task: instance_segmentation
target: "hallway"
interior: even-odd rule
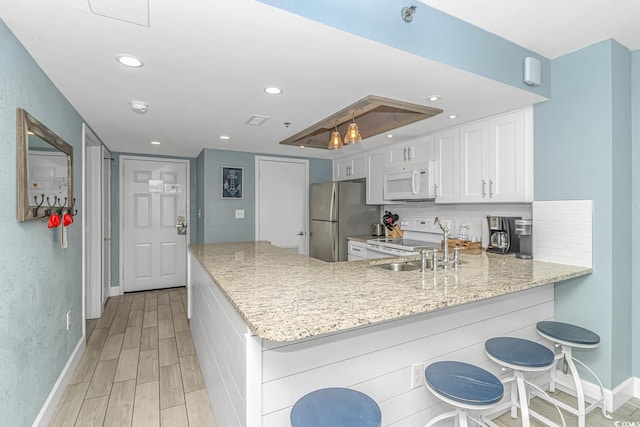
[[[186,288],[171,289],[130,294],[108,298],[102,318],[87,321],[87,344],[85,352],[55,412],[50,426],[95,426],[99,427],[146,426],[194,426],[215,427],[206,390],[193,344],[186,315],[187,299]]]

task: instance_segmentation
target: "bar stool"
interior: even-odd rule
[[[498,337],[490,339],[485,342],[485,350],[488,357],[496,363],[506,368],[513,370],[513,376],[503,380],[503,384],[515,382],[511,389],[511,418],[517,418],[517,407],[521,410],[523,427],[530,427],[530,417],[533,417],[548,425],[557,427],[559,425],[528,407],[529,399],[527,386],[535,389],[544,397],[555,406],[559,413],[563,426],[566,426],[564,418],[558,406],[545,392],[536,385],[525,378],[525,372],[530,373],[545,371],[553,368],[555,360],[553,352],[540,344],[529,340],[511,337]]]
[[[325,388],[308,393],[295,403],[290,414],[291,427],[379,427],[381,423],[381,410],[375,401],[365,394],[348,388]]]
[[[468,427],[468,418],[480,425],[485,425],[482,421],[472,417],[466,412],[470,410],[486,410],[496,405],[502,398],[504,394],[504,388],[499,379],[489,372],[481,368],[464,362],[448,361],[441,361],[430,364],[425,370],[425,378],[427,387],[435,397],[457,408],[453,411],[442,414],[430,420],[424,427],[429,427],[440,421],[450,418],[457,418],[461,427]]]
[[[594,372],[579,360],[572,356],[572,348],[592,349],[599,346],[600,338],[597,334],[589,330],[575,325],[553,321],[542,321],[537,323],[537,331],[543,337],[555,343],[556,347],[560,347],[561,351],[554,356],[556,361],[563,359],[563,374],[570,372],[573,380],[578,407],[576,408],[554,399],[558,406],[578,416],[578,427],[584,427],[586,414],[602,404],[602,413],[605,418],[612,419],[606,411],[604,400],[604,389],[600,380]],[[598,400],[586,407],[583,386],[576,366],[576,362],[589,372],[596,380],[600,388],[601,396]],[[551,369],[549,390],[555,393],[556,369]]]

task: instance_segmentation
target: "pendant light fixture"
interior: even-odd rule
[[[352,123],[349,124],[347,132],[344,139],[344,145],[353,144],[362,142],[362,138],[357,125],[355,122],[355,116],[354,118],[355,113],[353,113],[352,119]]]
[[[342,139],[341,138],[340,134],[337,129],[337,122],[335,122],[334,125],[334,132],[332,133],[330,141],[328,147],[329,150],[339,149],[343,147]]]

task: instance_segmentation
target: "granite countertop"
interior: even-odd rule
[[[190,251],[214,280],[250,328],[258,337],[275,342],[287,342],[419,314],[506,294],[585,275],[593,271],[589,268],[518,259],[514,257],[493,254],[467,255],[463,257],[464,264],[456,269],[421,272],[417,271],[394,272],[380,268],[377,264],[389,263],[392,259],[383,259],[330,263],[293,253],[260,240],[260,242],[249,242],[190,245]],[[415,255],[392,260],[416,260],[420,257]]]

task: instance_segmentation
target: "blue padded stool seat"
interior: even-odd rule
[[[556,362],[555,355],[550,349],[536,342],[524,339],[512,337],[496,337],[485,341],[485,350],[488,357],[498,364],[513,371],[513,376],[503,379],[503,384],[512,383],[511,390],[511,418],[517,418],[519,407],[521,414],[523,427],[531,427],[530,416],[549,426],[557,427],[559,425],[543,415],[529,408],[530,390],[534,389],[546,400],[553,403],[550,397],[539,387],[524,376],[526,372],[539,372],[552,369]],[[566,425],[564,418],[558,406],[554,404],[560,417],[562,426]]]
[[[425,427],[430,427],[446,419],[453,418],[457,421],[457,426],[466,427],[469,419],[479,425],[484,426],[488,424],[481,415],[478,419],[467,411],[484,411],[496,405],[502,398],[504,394],[504,387],[499,379],[489,372],[481,368],[467,363],[454,361],[441,361],[430,364],[425,370],[425,382],[427,387],[435,397],[446,403],[454,406],[455,410],[439,414],[428,421]]]
[[[453,401],[469,405],[487,406],[495,404],[503,398],[504,388],[500,380],[488,371],[468,363],[453,361],[441,361],[429,365],[425,371],[425,380],[432,391]]]
[[[553,321],[542,321],[537,323],[537,330],[544,336],[556,342],[565,343],[576,346],[598,346],[600,342],[600,337],[595,333],[587,329],[575,325]]]
[[[365,394],[357,391],[345,388],[325,388],[308,393],[297,401],[291,410],[290,419],[292,427],[379,427],[381,423],[381,410],[375,401]]]
[[[604,397],[604,388],[598,376],[587,366],[573,356],[573,348],[590,349],[598,347],[600,343],[600,337],[595,333],[582,327],[566,323],[551,321],[542,321],[537,323],[537,331],[543,337],[555,343],[562,350],[554,356],[557,361],[562,360],[562,370],[564,374],[570,373],[573,380],[573,386],[577,403],[576,408],[556,399],[556,404],[566,410],[578,416],[578,427],[585,427],[587,414],[597,407],[601,407],[603,416],[607,419],[611,419],[606,407]],[[576,363],[580,365],[596,380],[600,389],[600,396],[591,396],[589,403],[585,398],[585,392]],[[556,369],[551,369],[550,374],[549,390],[555,393],[556,383]]]
[[[534,369],[539,368],[544,369],[549,367],[554,363],[555,357],[554,353],[546,347],[535,342],[523,339],[511,337],[498,337],[490,339],[485,342],[485,349],[488,355],[494,359],[517,367]]]

